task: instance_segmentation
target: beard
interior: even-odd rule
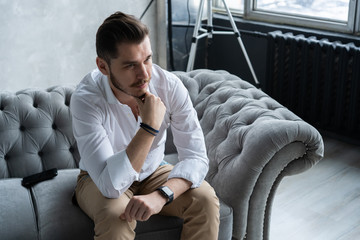
[[[110,68],[110,80],[113,86],[118,90],[130,96],[137,98],[142,98],[145,94],[146,93],[141,93],[137,95],[132,93],[128,90],[126,90],[124,86],[122,86],[113,74]],[[137,82],[131,85],[130,84],[130,88],[136,87],[141,85],[145,84],[145,83],[150,81],[150,77],[149,79],[144,79]]]

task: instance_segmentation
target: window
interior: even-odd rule
[[[315,28],[350,33],[360,33],[360,12],[360,0],[276,0],[225,0],[227,5],[233,13],[241,15],[246,19],[257,20],[261,21]],[[214,7],[220,11],[224,10],[223,0],[214,0]]]

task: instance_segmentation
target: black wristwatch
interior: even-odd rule
[[[168,199],[167,203],[164,205],[166,205],[170,204],[173,200],[174,196],[174,194],[169,187],[165,186],[162,186],[156,189],[159,191],[160,191],[161,194]]]

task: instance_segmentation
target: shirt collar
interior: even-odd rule
[[[106,75],[102,75],[102,82],[104,87],[105,93],[105,97],[107,101],[109,104],[113,104],[120,103],[115,96],[110,86],[108,77]]]

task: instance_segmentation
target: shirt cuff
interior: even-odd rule
[[[115,189],[120,192],[120,196],[123,193],[130,187],[133,182],[138,180],[139,178],[139,173],[138,173],[134,170],[126,153],[126,149],[122,151],[117,153],[110,157],[107,161],[107,165],[110,178],[112,184]]]
[[[208,170],[208,165],[206,162],[199,160],[190,159],[186,159],[179,162],[175,165],[173,169],[170,173],[168,179],[175,178],[182,178],[191,182],[192,184],[191,188],[196,188],[200,186],[204,179]]]

